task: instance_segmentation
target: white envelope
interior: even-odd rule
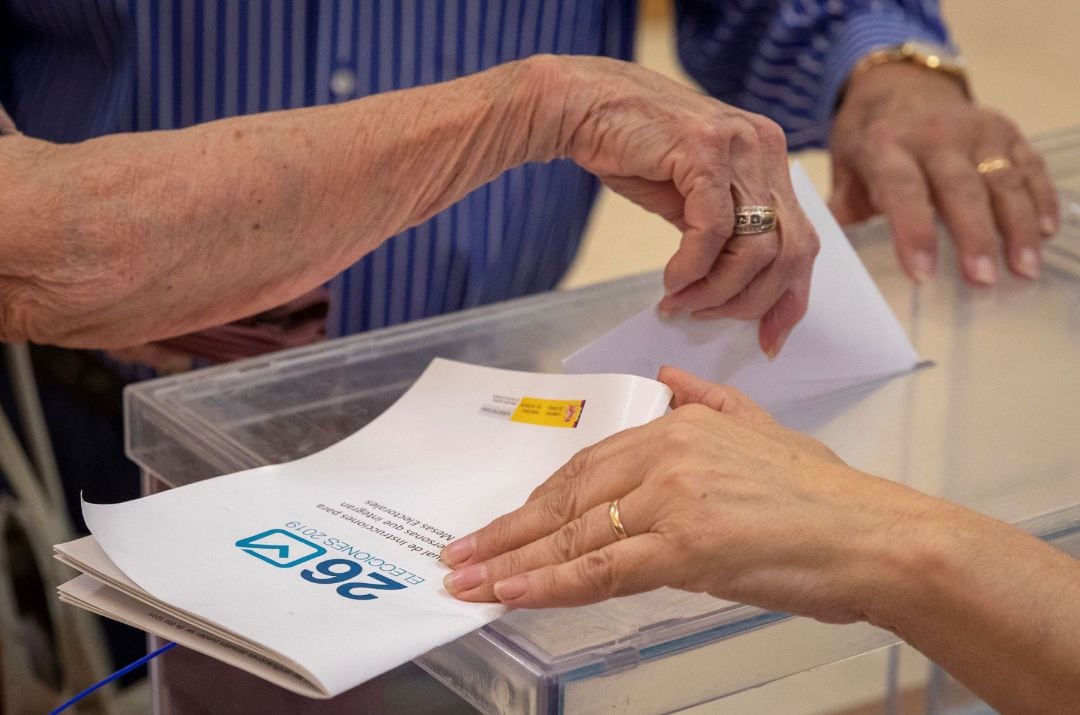
[[[813,273],[808,313],[792,333],[780,355],[770,363],[758,347],[756,321],[660,319],[655,308],[647,309],[564,360],[564,368],[571,373],[622,373],[654,378],[662,365],[673,365],[710,380],[738,387],[767,409],[776,410],[791,403],[911,370],[919,363],[915,349],[803,168],[796,162],[790,171],[798,200],[818,233],[821,245]]]

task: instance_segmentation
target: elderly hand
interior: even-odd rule
[[[779,425],[737,391],[708,383],[666,367],[659,377],[675,391],[674,412],[647,425],[622,432],[580,453],[534,492],[524,506],[445,548],[442,559],[454,568],[445,585],[456,597],[473,601],[499,600],[514,607],[546,607],[578,605],[668,586],[838,622],[862,620],[885,594],[879,585],[893,581],[894,559],[887,557],[892,542],[901,534],[910,541],[926,537],[925,518],[953,508],[905,487],[852,470],[821,443]],[[609,516],[609,504],[616,499],[628,538],[617,540]]]
[[[1018,275],[1037,279],[1041,264],[1040,242],[1058,230],[1059,216],[1056,195],[1041,158],[1028,144],[1011,121],[997,113],[971,103],[955,80],[921,67],[882,64],[854,77],[835,116],[831,142],[835,192],[830,205],[842,224],[859,221],[881,212],[889,220],[901,264],[913,280],[923,282],[935,273],[937,256],[934,208],[940,213],[957,247],[961,269],[968,282],[992,285],[998,277],[999,233],[1004,239],[1003,253],[1008,266]],[[1008,161],[987,162],[998,157]]]
[[[780,127],[769,119],[728,106],[637,65],[599,58],[547,58],[558,85],[564,88],[556,111],[563,112],[558,154],[565,155],[600,178],[614,190],[672,223],[684,234],[679,248],[667,265],[664,278],[667,297],[659,305],[669,315],[685,311],[698,318],[729,317],[746,320],[761,318],[759,340],[763,351],[773,357],[806,310],[813,260],[818,248],[818,238],[797,203],[790,180],[784,135]],[[733,235],[735,206],[764,205],[775,207],[779,218],[778,230],[754,235]]]

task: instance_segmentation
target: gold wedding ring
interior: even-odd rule
[[[985,175],[1001,170],[1012,167],[1012,163],[1008,158],[999,155],[987,158],[980,162],[976,168],[979,173]]]
[[[773,207],[758,205],[735,206],[735,216],[734,235],[751,235],[771,232],[776,230],[777,222],[777,213]]]
[[[627,539],[628,535],[621,521],[619,510],[619,499],[612,501],[609,507],[609,518],[612,529],[617,539],[617,540]]]

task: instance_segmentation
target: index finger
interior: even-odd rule
[[[899,145],[892,143],[879,143],[858,154],[857,163],[866,186],[871,206],[885,216],[891,231],[897,256],[906,273],[917,283],[925,282],[935,274],[937,259],[937,232],[934,219],[933,204],[926,179],[916,159]]]
[[[627,469],[626,464],[641,465],[646,460],[637,453],[645,448],[647,441],[629,434],[636,430],[628,430],[617,434],[577,454],[536,491],[524,505],[494,520],[484,527],[449,544],[443,549],[440,559],[448,565],[458,568],[489,559],[537,540],[552,533],[598,504],[615,499],[629,492],[641,483],[643,471],[640,466]],[[598,449],[607,451],[593,457]]]
[[[669,260],[664,272],[664,286],[667,295],[673,295],[708,275],[712,267],[732,233],[734,226],[734,207],[729,184],[723,177],[704,174],[693,180],[686,195],[683,219],[687,226],[677,251]]]
[[[494,594],[503,604],[517,608],[536,608],[576,606],[599,602],[609,598],[644,592],[675,583],[674,560],[663,556],[664,537],[653,532],[618,541],[601,549],[589,552],[569,562],[547,566],[499,581],[494,584]]]
[[[610,504],[598,504],[577,519],[569,522],[553,532],[514,550],[497,555],[488,560],[452,571],[443,582],[446,587],[456,598],[471,601],[494,601],[493,586],[498,581],[546,566],[568,562],[615,542],[618,538],[610,518]],[[641,489],[637,489],[619,498],[624,513],[634,514],[635,521],[632,525],[624,519],[625,529],[643,530],[647,533],[649,526],[645,521],[654,511],[655,495],[643,495]]]

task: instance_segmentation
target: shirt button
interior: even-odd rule
[[[337,69],[331,76],[329,85],[332,93],[339,98],[352,96],[354,92],[356,83],[356,78],[355,73],[347,69]]]

